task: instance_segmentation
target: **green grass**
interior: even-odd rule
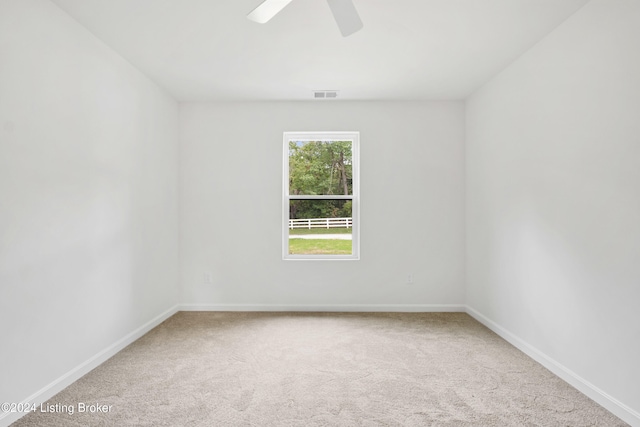
[[[302,228],[296,229],[289,229],[289,235],[297,235],[318,234],[352,234],[352,228],[314,228],[310,229]]]
[[[289,254],[311,254],[352,255],[352,240],[325,239],[289,239]]]

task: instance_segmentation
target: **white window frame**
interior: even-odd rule
[[[341,131],[337,132],[283,132],[283,178],[282,233],[283,237],[282,248],[283,260],[360,260],[360,190],[359,145],[360,134],[356,131]],[[291,198],[314,200],[332,200],[341,199],[352,200],[352,255],[337,255],[289,254],[289,207]],[[289,193],[289,144],[291,140],[298,141],[351,141],[352,145],[352,195],[348,196],[340,195],[327,195],[299,196],[291,197]]]

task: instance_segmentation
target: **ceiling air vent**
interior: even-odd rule
[[[318,91],[314,91],[314,98],[317,99],[333,99],[337,98],[338,95],[338,91],[334,90],[316,90]]]

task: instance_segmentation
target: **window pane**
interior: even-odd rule
[[[352,141],[295,141],[291,140],[289,144],[289,195],[352,195]]]
[[[352,255],[352,200],[290,200],[289,229],[289,254]]]

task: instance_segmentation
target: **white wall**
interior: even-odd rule
[[[472,308],[630,408],[640,413],[640,241],[640,3],[636,0],[594,0],[470,98],[467,104],[467,302]]]
[[[216,307],[246,308],[251,304],[292,309],[312,306],[328,309],[342,305],[457,304],[461,307],[464,302],[463,256],[464,252],[463,175],[464,106],[462,102],[404,103],[327,102],[186,104],[181,106],[181,265],[184,303]],[[283,131],[361,131],[361,261],[281,261],[282,135]],[[205,271],[213,272],[214,283],[207,286],[202,278]],[[405,285],[406,274],[414,274],[415,284]]]
[[[0,5],[0,323],[3,332],[0,341],[0,402],[20,402],[175,304],[178,300],[177,171],[178,110],[172,99],[48,0],[1,0]]]

